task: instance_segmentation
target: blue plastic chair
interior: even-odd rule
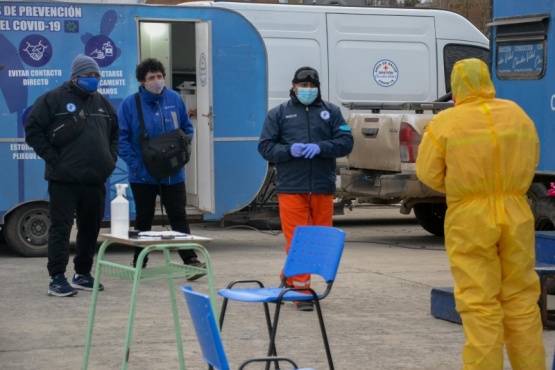
[[[180,289],[182,289],[194,326],[197,337],[203,356],[204,361],[210,365],[209,369],[225,370],[229,370],[230,368],[223,345],[213,310],[208,296],[193,291],[191,286],[185,286]],[[279,362],[285,362],[297,369],[297,365],[290,359],[282,357],[270,357],[268,358],[256,358],[247,360],[240,365],[239,370],[243,369],[248,365],[255,362],[264,362],[268,363],[272,362],[276,363],[276,368]],[[298,370],[314,370],[306,368]]]
[[[220,316],[220,328],[222,328],[227,307],[228,300],[262,303],[263,304],[270,341],[268,351],[268,356],[277,356],[275,341],[281,305],[285,301],[314,301],[330,370],[334,369],[333,362],[320,305],[320,301],[330,293],[339,265],[344,246],[345,233],[341,230],[336,228],[323,226],[298,226],[295,231],[283,271],[284,277],[279,287],[265,287],[259,280],[243,280],[231,282],[227,287],[217,293],[224,298]],[[287,278],[301,274],[320,275],[327,284],[325,291],[321,294],[317,294],[313,289],[288,287],[285,283]],[[276,303],[273,322],[271,322],[268,303]],[[238,284],[254,284],[258,287],[233,288]],[[307,290],[311,294],[306,294]]]

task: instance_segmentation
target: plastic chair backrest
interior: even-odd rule
[[[325,282],[334,281],[339,265],[344,246],[345,232],[337,228],[324,226],[297,226],[295,230],[285,264],[283,274],[287,277],[300,274],[313,274],[321,276]]]
[[[200,293],[194,292],[190,286],[185,286],[181,288],[184,294],[185,298],[195,329],[199,344],[201,348],[204,360],[210,365],[219,370],[229,370],[229,366],[218,327],[216,319],[213,312],[209,297]]]

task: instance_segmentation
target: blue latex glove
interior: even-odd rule
[[[317,144],[313,144],[311,143],[305,145],[303,150],[301,154],[305,157],[304,158],[312,159],[315,155],[320,154],[321,150],[319,146]]]
[[[301,143],[295,143],[291,146],[290,151],[292,156],[295,157],[300,157],[304,154],[302,153],[305,148],[305,144]]]

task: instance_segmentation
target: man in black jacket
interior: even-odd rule
[[[286,253],[288,253],[295,228],[300,225],[309,225],[332,226],[333,202],[336,186],[336,158],[348,155],[353,147],[353,139],[350,128],[345,121],[338,107],[321,99],[319,72],[310,67],[301,67],[295,72],[290,93],[290,100],[270,110],[267,115],[259,142],[258,149],[263,158],[275,164],[277,175],[275,187],[278,198],[281,223],[286,242]],[[304,274],[288,279],[287,285],[297,288],[310,288],[310,275]],[[313,311],[313,306],[311,301],[300,301],[295,303],[299,311]]]
[[[77,295],[77,289],[92,290],[94,282],[91,272],[100,226],[104,215],[106,191],[105,182],[115,168],[118,151],[119,129],[117,114],[108,100],[96,91],[100,78],[100,70],[95,60],[85,55],[78,55],[74,60],[71,67],[70,81],[64,82],[61,86],[46,93],[37,99],[25,123],[26,141],[45,162],[45,178],[48,182],[48,189],[50,200],[49,210],[51,223],[48,236],[48,271],[51,278],[48,290],[49,295],[63,297]],[[70,286],[65,276],[66,267],[69,261],[69,244],[74,215],[78,232],[76,239],[76,254],[73,260],[75,273]],[[101,284],[98,290],[104,290]]]

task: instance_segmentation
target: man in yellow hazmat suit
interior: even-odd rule
[[[525,196],[530,185],[539,159],[539,143],[534,124],[521,108],[513,102],[495,98],[495,91],[486,65],[478,59],[464,59],[455,64],[450,78],[455,106],[438,114],[427,127],[419,151],[416,164],[417,176],[423,183],[436,190],[445,193],[448,207],[445,220],[445,242],[454,281],[456,307],[461,316],[466,339],[463,354],[464,369],[502,369],[504,344],[513,370],[522,369],[545,369],[545,350],[542,338],[542,323],[537,303],[540,292],[539,279],[534,270],[535,257],[533,216]]]

